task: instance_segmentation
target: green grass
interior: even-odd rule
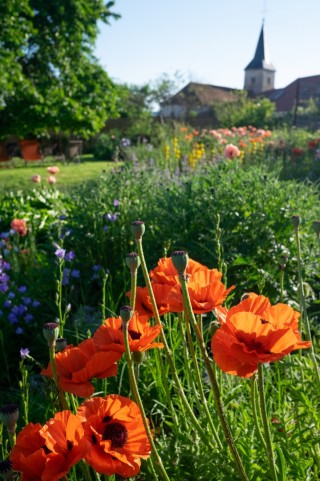
[[[47,168],[53,165],[57,165],[61,171],[56,175],[57,182],[56,185],[59,189],[64,191],[77,185],[82,182],[97,179],[102,172],[110,170],[115,167],[115,163],[110,161],[87,161],[85,157],[80,163],[74,163],[64,164],[60,162],[54,162],[45,164],[38,162],[34,162],[28,165],[23,165],[15,164],[14,167],[4,167],[0,169],[0,194],[4,194],[11,190],[21,189],[26,190],[34,188],[36,184],[31,181],[31,177],[36,174],[41,175],[41,184],[46,186],[48,175]]]

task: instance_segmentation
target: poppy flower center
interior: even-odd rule
[[[244,344],[247,348],[247,349],[251,351],[264,352],[264,348],[263,343],[258,341],[255,339],[251,339],[243,337],[238,335],[238,340]]]
[[[131,330],[128,331],[128,332],[132,340],[139,340],[141,338],[141,334],[135,331]]]
[[[111,447],[114,448],[119,448],[123,447],[126,442],[128,438],[128,433],[126,429],[122,424],[118,423],[113,423],[107,425],[104,430],[102,438],[104,440],[111,440]]]

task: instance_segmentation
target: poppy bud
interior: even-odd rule
[[[3,423],[6,427],[8,431],[9,434],[14,434],[16,430],[16,427],[17,421],[19,417],[19,409],[17,405],[15,404],[8,404],[1,407],[0,412],[0,418]]]
[[[67,346],[67,339],[65,338],[57,338],[56,341],[56,352],[62,352]]]
[[[53,323],[48,323],[44,324],[43,329],[43,334],[49,345],[51,345],[55,342],[58,337],[59,333],[59,325],[56,323],[51,322]]]
[[[299,215],[293,215],[291,218],[291,222],[294,227],[294,228],[298,229],[301,223],[301,219]]]
[[[13,467],[13,463],[8,459],[0,462],[0,478],[1,478],[8,481],[14,479]]]
[[[171,255],[171,259],[174,266],[178,273],[179,274],[185,274],[188,263],[189,257],[188,259],[188,254],[186,251],[180,250],[182,251],[174,251]]]
[[[140,263],[140,259],[137,253],[133,252],[126,255],[126,263],[129,268],[131,273],[133,273],[139,268],[141,261]]]
[[[320,222],[318,219],[316,222],[315,220],[312,224],[312,228],[317,235],[319,236],[320,232]]]
[[[133,310],[131,306],[122,306],[120,309],[120,316],[122,320],[123,323],[128,323],[130,320],[133,314]]]
[[[131,230],[136,240],[140,240],[142,237],[145,231],[145,225],[143,221],[133,221],[131,224]]]
[[[145,356],[145,353],[141,351],[135,351],[133,352],[132,353],[132,359],[135,364],[140,365],[142,362]]]
[[[250,298],[249,293],[244,293],[241,297],[241,301],[243,301],[249,298],[249,296]]]

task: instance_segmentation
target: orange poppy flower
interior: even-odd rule
[[[194,313],[199,314],[210,312],[216,307],[222,304],[231,290],[235,289],[234,285],[227,289],[221,281],[222,274],[216,269],[203,268],[194,272],[188,284],[188,289],[192,307]],[[183,310],[182,296],[181,292],[180,285],[176,285],[171,289],[167,299],[171,312],[182,312]]]
[[[214,359],[218,366],[224,371],[231,374],[246,378],[251,376],[257,371],[259,363],[265,363],[277,361],[289,353],[293,350],[310,347],[310,341],[302,342],[295,331],[290,327],[278,324],[278,327],[260,317],[250,312],[236,312],[225,321],[212,337],[211,345]]]
[[[139,314],[140,316],[144,316],[148,319],[154,317],[151,300],[148,291],[147,287],[137,287],[136,292],[136,298],[135,309]],[[170,285],[155,283],[151,282],[158,309],[160,316],[171,311],[168,304],[166,301],[168,294],[171,289]],[[131,291],[125,293],[130,300],[131,298]]]
[[[158,265],[155,269],[150,271],[150,275],[152,282],[157,283],[164,284],[168,284],[172,285],[179,284],[179,280],[178,276],[177,271],[172,262],[172,260],[169,256],[169,258],[162,258],[158,261]],[[194,273],[200,270],[209,269],[203,265],[196,261],[189,259],[187,264],[186,273],[191,280]]]
[[[226,322],[233,314],[240,312],[250,312],[257,315],[265,321],[272,324],[275,328],[286,327],[292,328],[295,332],[298,331],[298,325],[300,314],[291,307],[285,304],[279,303],[272,306],[268,298],[262,295],[258,295],[254,293],[249,293],[247,297],[242,301],[228,310],[218,307],[216,311],[218,315],[220,322]]]
[[[59,383],[62,390],[69,392],[81,397],[88,397],[93,394],[94,388],[91,382],[91,378],[104,378],[116,375],[117,371],[117,366],[116,362],[121,358],[121,354],[111,349],[106,352],[97,351],[92,339],[88,339],[80,343],[78,347],[69,346],[64,350],[56,355],[55,359]],[[52,370],[50,362],[47,368],[41,371],[41,375],[52,377]]]
[[[25,220],[23,219],[13,219],[11,222],[10,226],[11,228],[12,229],[22,237],[26,236],[27,232],[27,225]]]
[[[140,471],[141,460],[149,457],[151,450],[138,406],[134,402],[127,398],[113,394],[103,398],[99,397],[92,398],[84,402],[77,411],[77,415],[84,424],[85,437],[91,444],[91,448],[84,456],[86,461],[93,469],[99,473],[103,473],[109,476],[116,474],[125,477],[135,476]]]
[[[40,424],[29,424],[18,434],[16,443],[11,452],[10,456],[14,469],[22,473],[21,481],[57,481],[64,477],[72,466],[85,456],[86,451],[90,448],[90,444],[84,436],[84,429],[80,419],[69,411],[64,411],[58,413],[42,427]]]
[[[164,344],[160,343],[152,342],[159,334],[161,330],[161,325],[150,326],[145,316],[141,316],[135,311],[129,322],[128,330],[130,351],[145,351],[157,347],[162,348]],[[98,328],[93,337],[93,341],[97,349],[101,351],[105,351],[114,350],[121,354],[125,352],[124,339],[122,328],[122,320],[119,316],[118,318],[109,318],[105,320],[103,325]]]

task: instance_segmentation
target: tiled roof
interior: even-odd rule
[[[174,105],[194,106],[197,105],[212,105],[218,102],[222,102],[235,100],[235,96],[234,92],[236,89],[205,84],[191,82],[175,95],[170,98],[165,104]]]

